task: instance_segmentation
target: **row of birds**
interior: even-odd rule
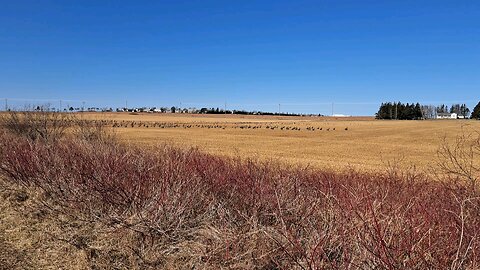
[[[268,125],[256,125],[234,124],[230,125],[214,124],[202,124],[182,123],[160,122],[152,122],[130,121],[110,121],[100,120],[104,123],[108,124],[109,121],[113,128],[126,128],[130,127],[145,128],[194,128],[221,129],[231,128],[238,129],[259,129],[282,130],[289,130],[298,131],[302,130],[313,131],[333,131],[338,130],[334,127],[325,127],[327,128],[320,127],[308,126],[303,128],[296,126],[290,126]],[[349,127],[345,127],[344,130],[347,131]]]

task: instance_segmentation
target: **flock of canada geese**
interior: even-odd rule
[[[303,130],[308,131],[332,131],[341,130],[348,131],[348,127],[343,128],[329,127],[320,127],[310,126],[302,127],[294,125],[280,125],[277,123],[261,123],[263,124],[255,123],[206,123],[185,123],[163,122],[137,121],[132,121],[100,120],[93,120],[97,124],[110,125],[114,128],[161,128],[159,129],[178,128],[188,129],[192,128],[213,129],[235,129],[248,130],[248,129],[255,130],[271,130],[294,131],[299,131]],[[96,122],[100,121],[100,123]]]

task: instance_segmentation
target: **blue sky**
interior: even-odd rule
[[[278,110],[279,102],[283,112],[331,113],[331,103],[335,102],[335,112],[356,115],[373,115],[382,101],[438,103],[466,102],[472,107],[480,98],[480,1],[343,1],[339,0],[325,1],[128,1],[27,1],[0,1],[0,98],[18,99],[16,103],[64,99],[74,103],[84,100],[91,106],[122,106],[127,99],[130,106],[172,106],[192,107],[213,106],[246,109]]]

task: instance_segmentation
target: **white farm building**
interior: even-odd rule
[[[457,119],[458,116],[457,113],[437,113],[437,117],[435,118],[440,119]]]

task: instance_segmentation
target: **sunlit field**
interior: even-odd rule
[[[309,165],[321,168],[330,168],[335,170],[351,167],[362,170],[377,170],[393,164],[405,167],[415,167],[420,170],[427,170],[438,161],[437,151],[445,140],[451,142],[460,134],[469,134],[480,130],[480,121],[460,120],[398,121],[376,120],[372,117],[337,118],[327,117],[286,117],[264,116],[215,115],[106,113],[84,113],[81,117],[94,120],[112,120],[111,126],[115,126],[115,130],[122,139],[130,143],[151,145],[160,144],[165,142],[187,147],[194,146],[204,151],[217,155],[253,157],[263,159],[277,159],[294,164]]]

